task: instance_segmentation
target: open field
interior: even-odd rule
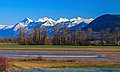
[[[32,59],[28,59],[22,60],[24,59],[16,59],[15,62],[12,63],[12,67],[10,68],[15,69],[21,70],[24,69],[28,69],[26,70],[36,68],[44,69],[48,69],[52,70],[50,69],[54,70],[53,69],[55,70],[58,69],[56,70],[73,69],[88,68],[96,68],[105,69],[103,68],[107,69],[105,68],[109,69],[107,68],[114,69],[120,69],[120,60],[111,60],[107,59],[109,60],[104,59],[100,59],[84,58],[68,58],[70,59],[64,58],[43,58],[39,60],[34,59],[36,60]],[[98,53],[106,55],[106,57],[113,58],[120,58],[120,53],[112,54],[112,52],[105,54],[100,52]],[[98,54],[97,52],[96,54]]]
[[[28,61],[30,60],[26,61],[28,60],[25,61],[19,60],[12,63],[12,68],[15,69],[21,70],[28,69],[26,70],[34,68],[47,69],[53,69],[51,70],[56,69],[54,70],[59,69],[57,70],[62,69],[73,69],[88,68],[108,68],[119,69],[120,67],[120,61],[105,60],[97,60],[87,59],[81,58],[83,59],[70,59],[72,60],[64,59],[58,59],[60,60],[56,59],[46,59],[39,61]]]
[[[37,49],[42,48],[120,48],[120,46],[77,46],[63,45],[21,45],[14,43],[0,43],[0,49],[12,49],[10,48],[15,49],[17,49],[21,48],[19,49],[24,48],[28,48],[26,49],[35,48]]]
[[[89,68],[109,68],[120,69],[120,60],[105,59],[89,58],[68,58],[70,59],[66,58],[43,58],[39,59],[35,58],[37,59],[14,59],[14,61],[9,64],[11,64],[9,68],[9,69],[14,70],[21,70],[37,68],[44,69],[72,69]],[[37,46],[31,45],[23,45],[11,44],[5,43],[3,44],[4,43],[0,44],[0,52],[76,52],[92,54],[99,54],[104,56],[108,58],[115,58],[119,59],[120,57],[120,47],[118,46],[61,46],[57,45],[55,46],[49,45],[51,46],[43,45],[35,45]]]

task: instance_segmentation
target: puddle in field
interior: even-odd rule
[[[28,70],[16,71],[18,70],[12,72],[120,72],[120,69],[116,70],[118,69],[114,70],[116,69],[82,69],[76,70],[72,69],[68,70],[44,70],[38,69],[34,69],[32,70]]]
[[[0,55],[8,55],[6,54],[15,55],[95,55],[97,54],[92,54],[79,52],[0,52]]]
[[[36,58],[40,56],[40,57],[47,58],[99,58],[104,57],[102,55],[94,54],[85,53],[77,52],[0,52],[0,55],[5,56],[11,58]]]
[[[98,54],[94,54],[79,52],[0,52],[1,57],[2,56],[5,56],[11,58],[24,58],[22,59],[29,58],[36,58],[40,57],[47,58],[86,58],[99,59],[112,60],[120,60],[120,58],[108,58],[103,55]]]

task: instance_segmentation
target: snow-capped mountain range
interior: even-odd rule
[[[24,28],[28,30],[32,30],[37,27],[40,27],[38,28],[45,30],[43,29],[48,28],[48,31],[49,35],[53,35],[52,34],[54,30],[54,28],[53,30],[54,26],[59,26],[63,28],[70,28],[72,30],[82,29],[83,27],[87,26],[90,22],[94,20],[95,19],[89,18],[91,19],[85,19],[80,17],[76,18],[69,19],[65,18],[61,18],[58,20],[54,20],[50,18],[44,17],[43,18],[39,18],[39,19],[35,21],[29,18],[25,18],[25,19],[19,22],[15,25],[11,25],[7,26],[3,25],[0,25],[0,37],[13,37],[17,36],[18,32],[18,30],[20,27]]]

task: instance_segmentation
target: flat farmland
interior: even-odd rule
[[[21,59],[18,57],[19,58],[14,58],[14,61],[10,63],[10,65],[9,69],[14,70],[26,70],[38,68],[41,69],[59,70],[63,69],[72,69],[89,68],[101,68],[99,69],[107,68],[112,69],[110,68],[116,69],[120,69],[120,47],[118,46],[70,46],[62,45],[64,46],[58,45],[26,45],[21,45],[9,43],[0,44],[0,54],[10,52],[9,55],[12,51],[12,53],[16,52],[15,53],[19,52],[18,53],[24,52],[25,53],[33,53],[33,54],[27,54],[30,57],[32,55],[32,56],[36,53],[38,53],[34,55],[37,56],[36,58],[28,58]],[[60,57],[61,56],[66,56],[66,55],[70,56],[70,55],[74,56],[78,56],[82,55],[82,57],[79,58],[75,57],[68,58],[64,57]],[[90,57],[88,56],[87,58],[83,56],[85,55],[95,55],[99,57]],[[45,55],[58,56],[60,56],[58,57],[53,57],[55,58],[49,57],[44,57]],[[24,55],[23,53],[22,55]],[[10,58],[10,55],[9,56]]]

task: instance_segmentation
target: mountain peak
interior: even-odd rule
[[[25,18],[25,19],[20,22],[33,22],[33,20],[29,18]]]
[[[80,17],[78,17],[77,20],[82,20],[82,18]]]
[[[79,17],[77,18],[73,18],[69,20],[75,24],[78,24],[84,21],[83,20],[83,19]]]
[[[72,22],[78,20],[75,18],[73,18],[69,20]]]
[[[70,20],[66,18],[59,18],[61,19],[57,20],[57,23],[66,22]]]
[[[45,21],[55,22],[53,19],[45,17],[41,18],[40,19],[39,17],[38,22],[47,22]]]

